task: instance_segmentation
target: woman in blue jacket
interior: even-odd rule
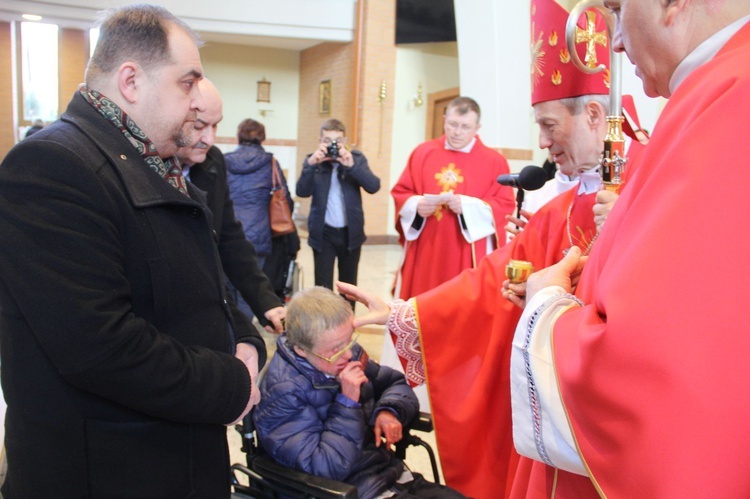
[[[253,243],[258,257],[259,264],[274,285],[275,292],[283,294],[283,289],[286,278],[284,272],[289,266],[290,261],[295,259],[300,246],[299,238],[296,232],[285,236],[272,237],[269,220],[269,205],[272,186],[272,168],[277,168],[284,188],[291,211],[293,211],[293,204],[283,172],[271,153],[266,152],[261,144],[266,138],[264,124],[251,119],[245,119],[238,125],[238,139],[239,145],[236,150],[225,155],[230,196],[234,205],[235,216],[242,224],[246,238]],[[239,295],[235,293],[240,309],[247,313],[249,308]]]

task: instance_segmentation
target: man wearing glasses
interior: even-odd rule
[[[505,243],[505,238],[498,239],[497,234],[502,233],[506,215],[512,213],[514,206],[513,189],[496,183],[497,176],[509,173],[508,163],[500,153],[485,146],[477,135],[480,126],[480,109],[476,101],[468,97],[458,97],[448,104],[444,118],[444,136],[421,144],[412,153],[406,168],[391,192],[395,202],[397,217],[396,225],[405,254],[396,284],[395,296],[405,299],[429,290],[459,274],[463,269],[476,267],[480,259]]]
[[[366,238],[364,231],[364,218],[361,189],[372,195],[380,189],[380,180],[370,169],[366,158],[361,152],[346,148],[345,125],[338,119],[328,119],[321,125],[318,148],[304,159],[302,172],[296,184],[296,194],[303,198],[312,196],[308,225],[309,234],[308,243],[313,250],[314,262],[315,285],[333,289],[334,264],[337,260],[339,281],[356,284],[361,247]]]
[[[357,344],[353,326],[353,311],[345,300],[324,287],[315,287],[298,292],[289,303],[287,311],[287,332],[277,340],[277,351],[261,384],[262,401],[253,414],[261,445],[274,459],[283,465],[355,485],[361,498],[371,498],[392,490],[395,497],[459,498],[464,497],[451,489],[425,481],[419,474],[409,472],[389,449],[402,438],[402,426],[411,421],[417,413],[418,401],[402,374],[369,360],[361,346]]]

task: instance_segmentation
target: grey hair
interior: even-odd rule
[[[296,292],[287,306],[286,324],[287,328],[286,333],[289,344],[308,351],[312,350],[319,336],[325,332],[338,327],[352,319],[353,313],[351,306],[344,298],[323,287],[317,286]]]
[[[609,109],[610,98],[609,95],[601,94],[588,94],[590,95],[585,95],[560,99],[559,102],[567,108],[571,115],[576,115],[582,112],[585,106],[590,102],[598,102],[603,106],[605,110]]]

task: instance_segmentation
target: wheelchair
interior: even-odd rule
[[[233,499],[253,498],[258,499],[280,499],[284,498],[305,499],[311,498],[330,499],[358,499],[357,489],[352,485],[334,480],[313,475],[281,465],[265,454],[257,439],[251,411],[235,428],[242,435],[242,451],[246,454],[247,464],[237,463],[231,466],[232,473]],[[439,483],[438,469],[435,455],[430,445],[417,436],[411,433],[411,430],[426,432],[433,431],[431,415],[427,413],[419,413],[408,427],[405,435],[396,445],[396,456],[403,460],[408,446],[420,446],[427,450],[435,482]],[[243,477],[242,482],[239,477]]]

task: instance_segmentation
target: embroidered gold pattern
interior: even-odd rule
[[[543,38],[543,33],[541,32],[532,40],[531,47],[531,74],[534,80],[532,85],[536,86],[540,78],[544,77],[544,73],[543,68],[545,63],[544,59],[546,52],[542,48],[544,43]],[[532,37],[535,30],[535,24],[532,22]]]
[[[564,49],[560,51],[560,59],[561,63],[565,64],[569,63],[571,59],[569,51],[566,49]]]
[[[454,191],[457,185],[464,182],[464,178],[461,174],[461,170],[457,168],[453,162],[434,175],[438,185],[442,190],[440,194]],[[442,205],[436,209],[434,214],[437,220],[440,221],[442,217]]]
[[[590,252],[599,234],[597,231],[590,241],[588,240],[585,232],[580,226],[576,226],[575,229],[578,234],[574,239],[571,229],[571,214],[575,201],[570,204],[567,214],[566,229],[570,247],[577,246],[582,250],[582,256],[587,256]],[[566,254],[568,250],[564,250],[563,253]]]
[[[560,85],[562,82],[562,75],[560,71],[559,70],[555,70],[552,74],[551,76],[551,80],[554,85]]]
[[[586,53],[584,61],[589,69],[597,68],[598,62],[596,51],[596,44],[607,47],[607,35],[605,31],[596,32],[596,24],[597,16],[595,12],[586,11],[587,24],[585,30],[578,27],[576,29],[575,39],[576,43],[586,43]]]

